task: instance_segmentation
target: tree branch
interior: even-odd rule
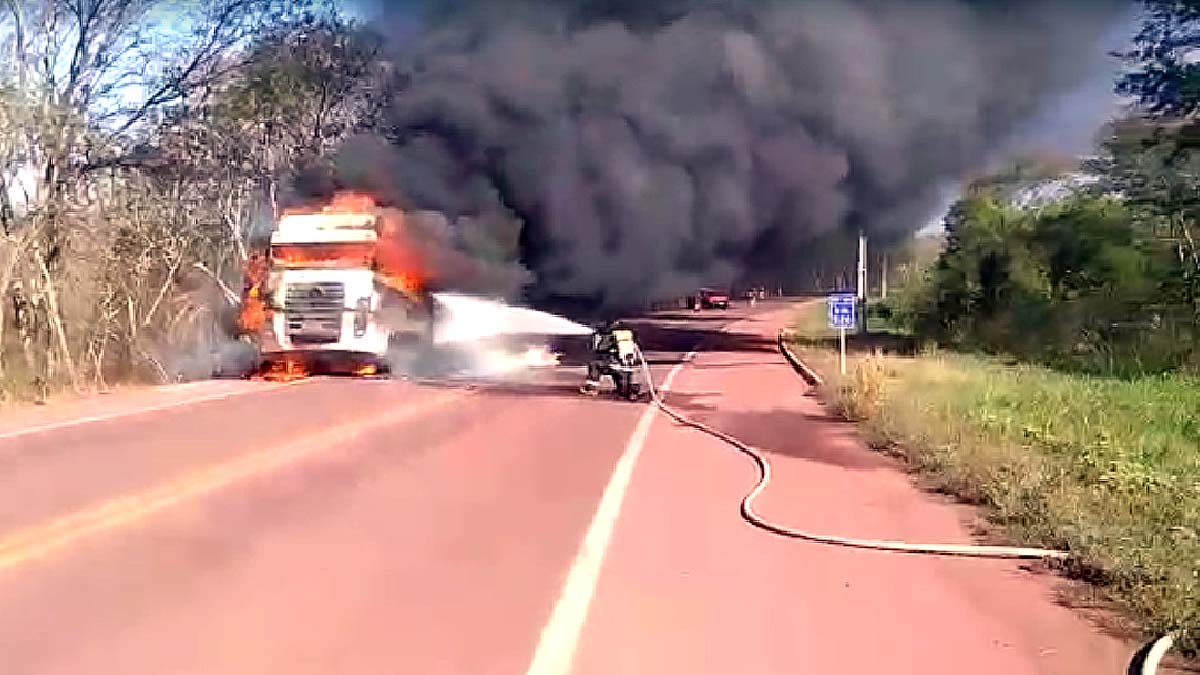
[[[148,327],[153,317],[174,280],[174,276],[182,262],[182,255],[178,255],[176,259],[172,264],[151,306],[143,319],[142,323],[143,327]]]
[[[207,266],[200,262],[196,262],[192,264],[194,268],[204,273],[217,284],[218,287],[227,301],[231,306],[236,307],[241,304],[241,300],[240,295],[236,293],[211,270]]]

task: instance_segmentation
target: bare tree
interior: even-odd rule
[[[193,4],[151,0],[6,0],[0,7],[0,50],[15,57],[0,59],[0,295],[7,300],[0,309],[0,369],[10,365],[5,329],[15,329],[26,370],[42,381],[64,380],[77,388],[81,385],[79,355],[101,382],[106,340],[123,333],[132,346],[139,343],[135,331],[154,322],[168,298],[173,278],[187,261],[189,234],[139,231],[137,215],[119,211],[112,197],[139,184],[138,167],[152,152],[165,124],[204,106],[217,87],[246,64],[253,37],[303,12],[307,5],[283,0],[219,0]],[[143,251],[132,258],[141,265],[124,269],[134,287],[120,288],[127,307],[135,310],[118,332],[113,279],[104,265],[129,263],[130,251],[103,247],[122,241],[127,231],[140,232]],[[164,201],[171,216],[156,214],[165,223],[179,225],[189,207]],[[44,360],[36,356],[37,347],[49,350]]]

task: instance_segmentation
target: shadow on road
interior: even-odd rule
[[[560,368],[547,369],[539,373],[528,373],[523,377],[487,376],[462,375],[443,378],[414,379],[413,382],[422,387],[434,389],[460,389],[507,396],[528,397],[583,398],[579,388],[583,381],[583,373],[574,369]]]
[[[895,470],[896,461],[878,453],[864,452],[857,442],[853,425],[829,414],[807,414],[778,409],[767,412],[745,413],[723,413],[703,421],[769,454],[791,457],[858,471]]]
[[[664,313],[662,314],[655,314],[643,319],[669,321],[708,322],[719,322],[726,323],[734,320],[755,321],[754,319],[737,315],[723,314],[708,314],[698,313],[694,314],[686,313]]]
[[[697,364],[693,365],[692,369],[697,371],[710,370],[723,370],[741,368],[762,368],[776,366],[791,368],[787,363],[781,360],[777,362],[757,360],[744,360],[742,361],[732,360],[720,362]]]
[[[706,352],[776,352],[777,348],[773,339],[759,334],[727,332],[717,328],[686,326],[664,326],[647,323],[634,325],[639,341],[644,351],[669,352],[688,352],[695,349]]]
[[[717,405],[701,401],[710,400],[714,398],[714,392],[702,392],[670,391],[666,398],[666,403],[673,409],[689,417],[698,416],[717,411]]]

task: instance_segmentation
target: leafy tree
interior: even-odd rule
[[[392,81],[391,64],[383,58],[381,36],[345,20],[334,11],[321,14],[309,13],[294,21],[283,23],[258,38],[250,52],[250,65],[222,92],[207,121],[234,127],[241,158],[262,181],[261,186],[273,208],[277,212],[277,183],[304,165],[323,160],[351,135],[377,130]]]
[[[1200,214],[1200,124],[1188,121],[1168,123],[1146,119],[1132,119],[1116,125],[1106,144],[1109,159],[1107,189],[1123,196],[1133,213],[1133,222],[1144,245],[1150,247],[1161,283],[1160,301],[1191,309],[1192,321],[1200,322],[1200,251],[1197,247],[1200,231],[1196,223]]]
[[[994,180],[972,186],[974,192],[954,206],[947,219],[947,244],[928,276],[927,300],[916,305],[916,325],[921,333],[947,342],[1032,359],[1064,367],[1104,372],[1141,372],[1175,367],[1188,357],[1188,342],[1162,325],[1166,311],[1172,306],[1164,291],[1177,277],[1178,270],[1162,263],[1162,243],[1139,224],[1137,209],[1112,197],[1082,194],[1061,203],[1036,209],[1017,209],[995,195]]]
[[[1200,3],[1196,0],[1144,0],[1145,12],[1142,27],[1135,37],[1133,48],[1119,54],[1131,66],[1131,70],[1118,79],[1117,92],[1135,97],[1144,109],[1157,116],[1180,116],[1193,114],[1200,105],[1200,61],[1195,60],[1196,50],[1200,48]]]
[[[947,340],[972,343],[991,348],[1009,347],[1007,339],[999,335],[1001,320],[1011,308],[1036,304],[1036,298],[1043,294],[1037,268],[1031,268],[1027,246],[1031,222],[1027,215],[1003,204],[991,196],[975,195],[956,204],[947,219],[947,244],[933,272],[934,314],[921,323],[925,331]]]

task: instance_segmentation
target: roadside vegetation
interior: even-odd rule
[[[912,285],[889,299],[884,308],[896,327],[923,338],[982,352],[1013,357],[1065,371],[1124,377],[1200,369],[1200,352],[1196,348],[1200,332],[1200,269],[1194,242],[1200,235],[1189,214],[1160,215],[1127,199],[1081,193],[1036,209],[1014,206],[988,188],[972,186],[947,218],[945,248],[935,263],[925,268]]]
[[[1138,100],[1137,113],[1112,125],[1093,158],[1065,170],[1061,162],[1029,157],[1004,171],[970,181],[946,217],[943,237],[896,254],[903,276],[886,299],[871,304],[867,334],[853,336],[849,374],[839,377],[835,335],[826,328],[823,303],[808,305],[796,322],[794,344],[806,360],[826,377],[830,400],[846,418],[859,422],[872,445],[899,451],[939,489],[985,507],[1013,539],[1074,552],[1070,572],[1092,581],[1149,631],[1181,630],[1183,648],[1194,654],[1200,642],[1200,230],[1200,87],[1200,66],[1175,60],[1177,54],[1200,45],[1200,2],[1151,2],[1118,90]]]
[[[938,489],[989,509],[993,520],[1020,542],[1065,549],[1077,554],[1070,571],[1093,581],[1151,631],[1186,628],[1194,638],[1200,627],[1200,426],[1200,382],[1186,375],[1166,374],[1128,380],[1058,372],[1038,365],[1009,363],[994,357],[933,350],[913,356],[878,355],[868,350],[852,352],[846,379],[838,376],[837,358],[824,327],[824,305],[812,304],[797,321],[796,345],[804,359],[825,376],[832,402],[847,418],[860,422],[871,444],[899,452]]]

